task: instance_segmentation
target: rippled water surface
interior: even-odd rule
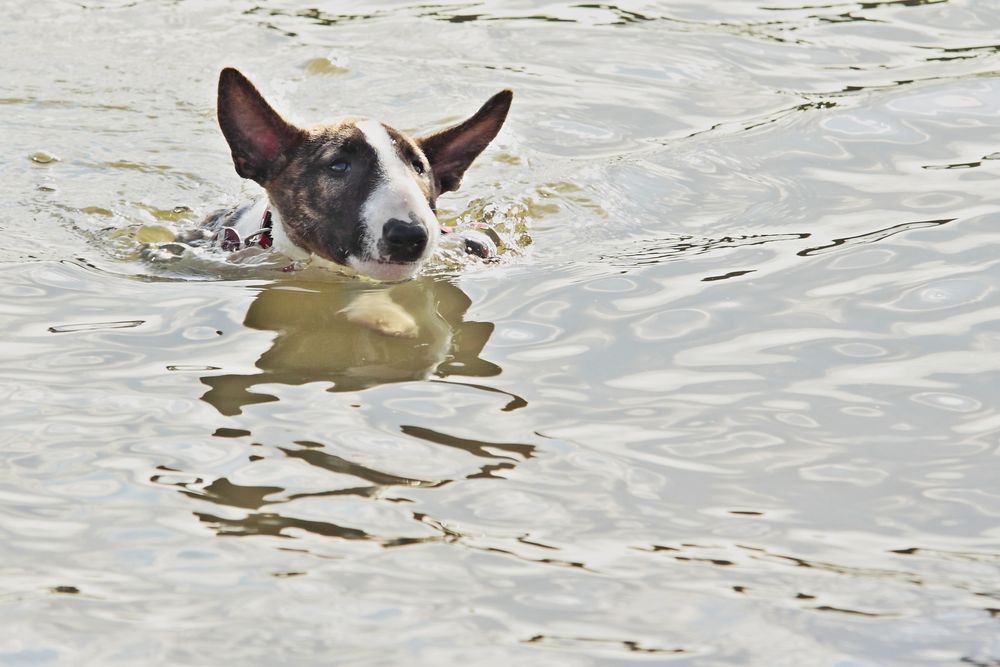
[[[995,0],[564,2],[385,2],[0,0],[4,64],[0,70],[0,322],[0,665],[692,665],[829,666],[1000,665],[1000,44],[1000,3]],[[306,123],[361,112],[413,131],[434,129],[468,114],[500,87],[515,89],[515,106],[501,135],[442,206],[445,220],[491,224],[509,247],[498,265],[441,259],[419,280],[386,288],[317,270],[281,274],[279,258],[259,256],[237,265],[212,256],[149,265],[137,251],[252,191],[237,178],[214,118],[215,77],[224,65],[240,66],[293,119]],[[344,314],[352,300],[389,296],[413,319],[415,335],[392,338],[358,326]]]

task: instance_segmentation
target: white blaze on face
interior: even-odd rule
[[[378,279],[387,280],[401,280],[411,277],[425,260],[433,253],[439,234],[439,224],[416,179],[416,175],[398,154],[393,140],[382,124],[374,120],[363,120],[355,124],[375,151],[381,172],[380,179],[362,207],[361,217],[367,229],[364,257],[348,257],[349,265],[359,272]],[[392,219],[414,222],[423,225],[427,229],[428,241],[427,246],[420,258],[411,263],[389,263],[382,258],[378,246],[384,224]]]

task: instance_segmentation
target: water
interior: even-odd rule
[[[1000,498],[996,473],[1000,451],[1000,295],[996,289],[1000,238],[1000,63],[996,41],[1000,3],[990,0],[658,2],[318,3],[59,1],[32,3],[0,1],[5,64],[0,75],[0,306],[5,335],[0,357],[0,665],[324,665],[333,664],[906,666],[1000,664]],[[502,86],[516,90],[514,108],[502,135],[442,205],[446,219],[486,220],[504,230],[512,249],[498,266],[440,262],[419,280],[389,289],[419,327],[414,338],[389,338],[355,326],[340,312],[352,298],[380,289],[315,271],[282,275],[271,257],[231,267],[216,258],[154,266],[137,258],[140,241],[161,239],[244,192],[214,121],[214,79],[225,64],[241,67],[293,119],[309,123],[361,112],[410,130],[433,129],[469,113]]]

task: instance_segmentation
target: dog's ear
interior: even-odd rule
[[[457,190],[464,174],[473,161],[497,135],[506,117],[512,101],[512,90],[503,90],[492,97],[469,119],[431,135],[418,139],[417,142],[430,162],[433,173],[437,181],[439,193]]]
[[[286,166],[289,152],[301,143],[305,134],[284,119],[272,109],[252,83],[236,69],[226,67],[220,74],[218,92],[218,117],[220,126],[231,149],[236,170],[239,175],[262,184],[272,178]]]

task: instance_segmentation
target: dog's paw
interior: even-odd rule
[[[361,293],[342,311],[349,322],[369,329],[383,335],[404,338],[415,338],[419,332],[419,327],[414,317],[397,303],[384,291]]]
[[[474,228],[465,228],[458,231],[448,231],[464,243],[465,253],[486,260],[496,259],[499,255],[498,244],[498,239],[494,238],[497,234],[491,230],[484,231]]]
[[[186,246],[180,243],[171,242],[165,243],[147,243],[143,245],[140,251],[140,258],[149,262],[170,262],[178,259],[186,252]]]

